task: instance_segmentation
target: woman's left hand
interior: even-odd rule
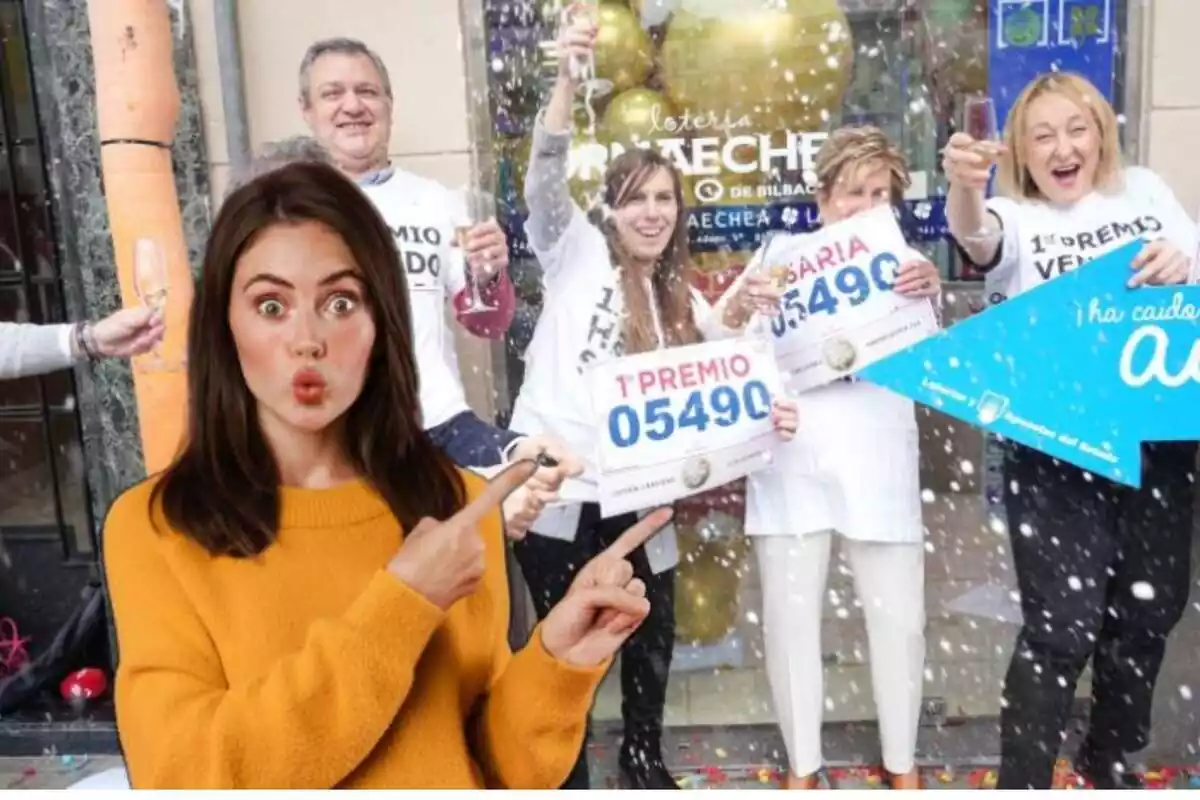
[[[1132,288],[1144,285],[1173,285],[1186,283],[1190,275],[1191,264],[1189,258],[1166,240],[1160,239],[1146,244],[1133,261],[1132,266],[1137,271],[1130,280],[1128,285]]]
[[[613,656],[649,613],[649,604],[645,597],[646,586],[634,576],[628,555],[642,545],[671,519],[671,509],[658,509],[628,529],[608,548],[590,561],[581,569],[564,598],[552,608],[540,626],[542,644],[550,655],[558,660],[575,666],[588,667],[598,666]]]
[[[495,219],[491,219],[470,228],[466,235],[463,247],[465,257],[473,276],[477,282],[486,283],[508,267],[509,261],[509,252],[506,237]]]
[[[939,271],[933,263],[923,259],[908,261],[901,265],[898,271],[894,290],[899,294],[909,297],[935,297],[940,292],[941,286]]]
[[[784,441],[790,441],[795,435],[798,429],[799,416],[797,404],[792,400],[784,398],[773,400],[771,411],[771,420],[775,430],[780,439]]]

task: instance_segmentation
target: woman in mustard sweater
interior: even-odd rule
[[[512,467],[489,485],[454,468],[422,432],[406,288],[389,231],[360,191],[327,165],[293,164],[254,180],[227,198],[215,223],[196,291],[189,332],[189,437],[173,465],[118,497],[104,525],[105,562],[121,657],[116,679],[117,724],[133,787],[142,788],[548,788],[560,785],[576,760],[593,694],[613,654],[647,614],[644,590],[624,556],[667,521],[667,511],[650,516],[585,568],[570,592],[516,655],[506,645],[509,614],[504,540],[497,504],[534,471],[529,462]]]

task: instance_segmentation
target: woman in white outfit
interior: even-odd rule
[[[753,537],[761,574],[767,673],[789,760],[788,788],[817,788],[823,760],[820,737],[824,704],[820,627],[827,575],[835,533],[851,568],[867,625],[872,679],[882,742],[883,760],[894,788],[919,788],[914,756],[922,692],[924,653],[923,531],[918,480],[918,438],[913,402],[868,383],[842,380],[796,397],[804,425],[794,440],[781,448],[773,466],[748,480],[746,533]],[[900,202],[909,181],[905,159],[878,128],[865,127],[834,130],[816,158],[820,220],[830,224],[878,206]],[[750,323],[750,306],[737,298],[765,290],[767,278],[758,271],[762,249],[716,307],[726,326],[737,329]],[[935,297],[941,288],[937,268],[913,250],[899,270],[895,291],[912,296]]]
[[[585,364],[622,355],[696,343],[713,315],[704,299],[691,288],[685,210],[678,171],[657,151],[633,149],[612,161],[605,176],[606,217],[593,224],[572,200],[566,185],[572,102],[577,85],[568,68],[571,58],[587,58],[597,32],[594,21],[580,14],[562,30],[558,42],[561,71],[550,101],[536,123],[524,193],[530,211],[526,234],[543,270],[544,306],[526,355],[527,370],[511,421],[513,429],[554,436],[588,465],[584,477],[594,476],[597,428],[584,370]],[[621,674],[625,736],[619,760],[623,783],[630,788],[677,788],[663,762],[661,741],[667,682],[674,641],[674,571],[677,555],[674,530],[669,527],[629,556],[637,575],[646,584],[651,614],[622,649]],[[579,567],[615,537],[634,514],[602,519],[596,502],[572,502],[545,509],[515,550],[540,618],[562,598]],[[796,430],[795,404],[776,402],[771,411],[775,425],[785,439]],[[584,752],[563,788],[588,789],[587,759]]]

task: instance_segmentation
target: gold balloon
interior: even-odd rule
[[[609,2],[600,4],[597,10],[598,31],[594,49],[596,77],[612,82],[612,92],[620,92],[642,83],[651,71],[653,49],[650,39],[641,26],[638,16],[627,7],[616,3]]]
[[[727,0],[717,9],[696,10],[686,1],[670,22],[662,48],[662,71],[668,95],[676,106],[693,114],[715,113],[717,117],[746,122],[755,130],[814,130],[814,120],[827,118],[838,110],[851,72],[853,50],[849,23],[837,0]]]
[[[677,524],[680,554],[680,563],[676,570],[676,590],[675,594],[677,639],[682,642],[704,645],[715,644],[736,628],[739,612],[739,585],[750,544],[742,534],[741,525],[737,518],[720,511],[713,511],[693,525]]]
[[[675,109],[662,94],[643,87],[636,87],[623,92],[612,98],[602,116],[599,135],[606,142],[635,143],[641,141],[651,141],[659,138],[678,136],[677,132],[668,131],[666,127],[675,115]]]
[[[568,157],[568,187],[572,196],[584,211],[589,210],[602,190],[603,178],[610,152],[609,147],[594,138],[589,137],[582,126],[576,125]],[[517,140],[508,140],[503,148],[504,157],[509,166],[508,171],[519,205],[523,205],[525,178],[531,153],[532,134]]]

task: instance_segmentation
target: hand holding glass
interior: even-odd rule
[[[1002,151],[1002,141],[994,101],[989,95],[971,95],[964,98],[963,109],[962,131],[976,141],[971,151],[984,159],[986,168],[990,168],[998,162]],[[975,241],[989,241],[997,236],[997,232],[984,226],[975,234],[966,238]]]
[[[467,257],[467,241],[472,229],[492,217],[497,204],[490,193],[469,187],[459,190],[460,205],[463,210],[463,215],[455,224],[453,246],[459,248],[463,255],[466,281],[466,301],[461,313],[470,314],[495,311],[498,306],[485,301],[479,290],[478,281]],[[480,256],[486,259],[489,254],[485,250]]]

